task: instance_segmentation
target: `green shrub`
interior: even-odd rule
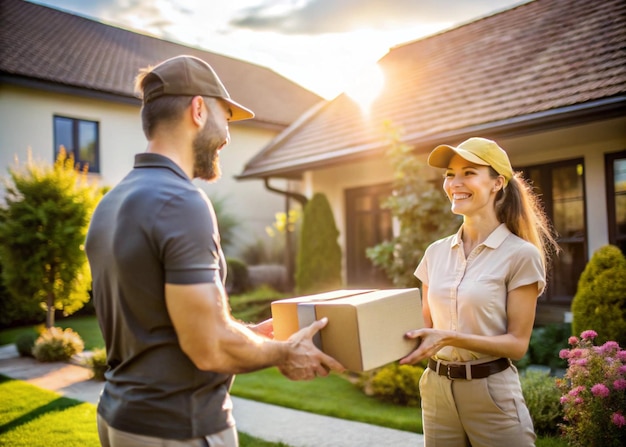
[[[579,334],[586,330],[594,330],[597,334],[597,343],[601,344],[610,340],[615,341],[622,346],[626,346],[626,259],[618,247],[611,245],[601,247],[596,251],[586,266],[579,280],[577,291],[572,303],[572,313],[573,319],[572,328],[573,334]]]
[[[17,350],[20,356],[25,357],[33,357],[33,349],[38,336],[36,333],[26,333],[20,335],[16,338],[15,343]]]
[[[543,436],[548,435],[556,435],[558,431],[558,423],[562,422],[563,416],[563,411],[560,402],[561,393],[556,382],[556,378],[544,372],[539,371],[527,370],[521,377],[521,383],[524,397],[532,419],[536,433]]]
[[[258,323],[271,317],[271,302],[279,299],[288,298],[287,294],[279,292],[266,285],[263,285],[259,287],[240,295],[230,295],[229,299],[232,315],[237,319],[247,323]]]
[[[30,160],[25,164],[9,168],[10,179],[7,183],[4,204],[0,205],[0,259],[4,284],[12,301],[11,310],[21,316],[25,310],[27,317],[37,305],[40,312],[47,311],[46,327],[54,326],[55,311],[62,311],[65,316],[70,315],[79,309],[88,301],[91,284],[91,274],[84,248],[84,244],[91,216],[102,194],[102,190],[89,181],[86,170],[79,172],[75,167],[74,159],[61,148],[54,165]]]
[[[549,366],[553,370],[567,368],[567,362],[559,357],[560,351],[568,347],[568,339],[571,334],[571,323],[554,323],[542,327],[538,327],[533,330],[530,341],[527,356],[530,364]]]
[[[87,366],[92,370],[93,374],[93,380],[104,381],[105,379],[104,375],[108,368],[106,354],[106,350],[103,348],[97,348],[92,351],[92,355],[87,360]]]
[[[43,332],[36,340],[33,350],[33,355],[38,361],[45,362],[65,361],[70,359],[74,355],[83,351],[84,347],[84,343],[79,334],[68,328],[64,330],[58,327],[51,327]]]
[[[229,294],[239,294],[244,293],[249,290],[250,286],[248,267],[243,261],[233,258],[227,258],[227,269],[226,288]]]
[[[329,202],[324,194],[316,193],[305,207],[302,224],[296,267],[296,292],[300,294],[318,293],[340,288],[342,283],[341,274],[341,249],[337,241],[339,234]]]
[[[371,378],[370,387],[372,395],[384,401],[399,405],[408,406],[419,406],[420,402],[419,381],[424,371],[424,367],[409,365],[401,365],[396,362],[385,366],[379,369]]]

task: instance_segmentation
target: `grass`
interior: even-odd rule
[[[254,400],[310,412],[414,432],[422,432],[420,409],[403,407],[384,403],[365,395],[343,375],[336,374],[306,382],[293,382],[283,377],[275,367],[253,373],[237,375],[232,391],[233,395]],[[231,306],[234,317],[247,322],[258,322],[269,317],[269,302],[287,296],[268,289],[262,289],[251,293],[231,297]],[[104,345],[95,317],[71,317],[57,321],[56,325],[63,327],[70,327],[79,333],[85,342],[86,349],[93,349]],[[34,331],[33,326],[0,331],[0,344],[13,343],[19,334]],[[536,447],[566,447],[566,443],[560,439],[543,437],[537,440]],[[282,444],[267,443],[252,439],[247,445],[263,447],[289,447]],[[246,434],[240,434],[241,447],[245,447],[248,440]],[[0,445],[4,445],[3,436],[4,426],[0,426]],[[0,417],[4,416],[4,399],[0,405]],[[70,446],[90,444],[62,444]]]
[[[99,446],[96,424],[96,410],[94,405],[63,397],[56,393],[38,388],[25,382],[9,379],[0,375],[0,393],[3,397],[0,406],[0,444],[15,447],[33,447],[36,439],[39,446],[56,447],[72,447]]]
[[[95,405],[64,397],[54,392],[42,389],[24,382],[10,379],[0,375],[0,393],[3,397],[0,406],[0,445],[16,447],[100,447],[96,424],[96,409]],[[239,432],[241,447],[288,447],[287,444],[267,442]]]

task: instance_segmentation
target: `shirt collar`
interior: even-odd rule
[[[503,242],[511,233],[504,223],[501,223],[498,227],[497,226],[482,244],[481,244],[493,249],[499,247]],[[451,247],[456,247],[460,245],[463,227],[462,225],[457,232],[453,237],[451,241]]]
[[[191,181],[191,180],[182,169],[179,165],[169,158],[160,154],[152,153],[141,153],[135,155],[135,159],[134,168],[164,168],[169,169],[179,176],[187,180]]]

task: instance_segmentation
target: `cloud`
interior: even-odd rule
[[[421,23],[436,22],[459,23],[520,3],[521,0],[347,0],[266,0],[261,4],[240,10],[230,21],[230,26],[258,31],[272,31],[284,34],[318,34],[347,32],[359,29],[373,29],[388,30],[398,27],[405,27]]]

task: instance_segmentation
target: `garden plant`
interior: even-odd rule
[[[580,338],[573,336],[568,339],[572,349],[564,349],[559,356],[568,360],[568,368],[564,378],[558,382],[563,394],[561,400],[564,410],[565,420],[561,427],[565,438],[571,447],[621,447],[626,445],[626,350],[622,349],[618,343],[610,340],[599,346],[593,343],[598,335],[593,329],[581,332]]]

